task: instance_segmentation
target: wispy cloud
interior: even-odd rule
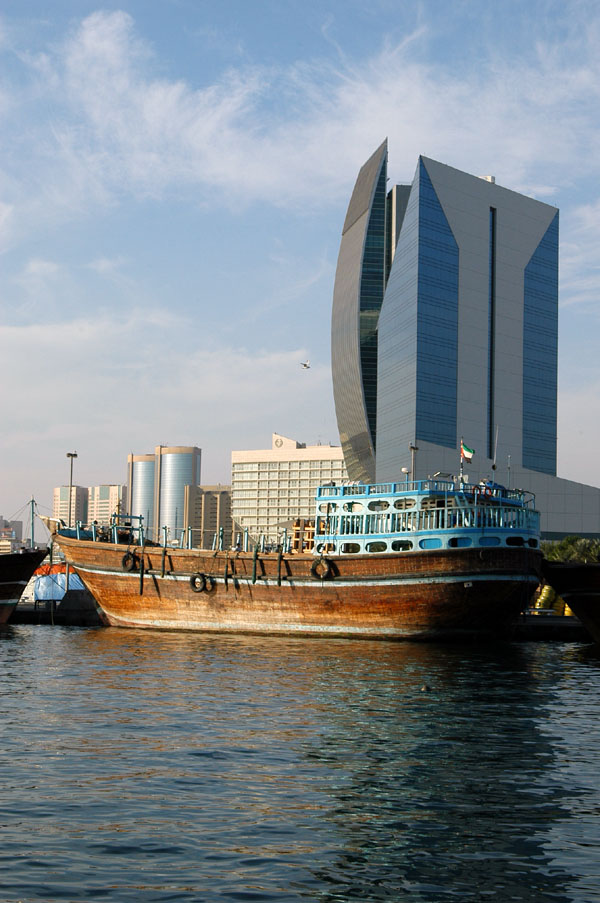
[[[39,457],[59,460],[67,447],[88,443],[78,463],[82,482],[118,478],[124,449],[141,452],[160,441],[197,442],[226,464],[231,447],[263,445],[265,424],[311,442],[316,424],[326,442],[335,423],[327,365],[301,373],[298,361],[314,353],[293,335],[283,343],[246,341],[247,318],[287,305],[288,311],[322,283],[321,332],[327,331],[332,263],[323,251],[283,251],[272,263],[270,284],[263,268],[240,305],[223,315],[226,292],[211,295],[193,325],[173,302],[154,296],[132,247],[117,240],[94,244],[95,232],[83,252],[37,239],[61,235],[62,224],[88,223],[136,202],[138,214],[171,200],[195,209],[279,207],[289,216],[344,208],[359,166],[386,135],[390,142],[390,176],[397,181],[411,180],[420,153],[474,173],[493,173],[500,184],[552,201],[561,207],[562,296],[565,307],[595,309],[600,287],[600,255],[596,237],[600,223],[599,10],[586,1],[506,3],[519,17],[517,34],[512,16],[499,17],[494,6],[472,28],[471,52],[452,56],[447,31],[458,14],[468,19],[473,3],[419,4],[411,26],[390,31],[367,58],[348,52],[334,19],[324,12],[320,56],[269,66],[250,60],[247,44],[228,58],[236,63],[207,82],[166,77],[158,52],[143,37],[144,23],[121,11],[96,11],[42,50],[24,45],[26,30],[0,29],[0,52],[10,63],[0,89],[0,126],[4,139],[0,170],[0,248],[14,252],[5,281],[0,335],[7,372],[18,374],[23,395],[8,400],[2,449],[10,449],[14,480],[35,470],[46,487],[57,481]],[[237,250],[228,234],[227,261],[215,281],[236,297],[240,273],[226,271]],[[561,411],[588,417],[596,389],[578,407],[570,396],[562,395]],[[386,23],[394,21],[399,4],[380,0],[377,9]],[[228,318],[232,328],[206,336],[207,321]],[[214,470],[211,478],[227,479],[227,471]],[[84,472],[86,457],[96,469]]]
[[[64,324],[39,323],[26,327],[0,327],[3,367],[12,374],[14,390],[3,402],[3,419],[12,426],[0,436],[0,455],[11,462],[11,480],[46,499],[49,487],[57,483],[66,447],[73,446],[79,451],[77,482],[84,485],[125,479],[125,454],[150,452],[158,442],[199,445],[204,448],[204,472],[210,480],[229,481],[230,450],[241,446],[263,447],[270,439],[256,410],[268,410],[272,428],[308,441],[332,441],[333,405],[328,366],[319,365],[306,372],[298,365],[307,355],[306,347],[276,352],[211,342],[210,347],[181,348],[186,326],[165,310],[129,309],[120,316],[83,316]],[[292,398],[302,399],[302,405],[289,405]],[[23,394],[17,390],[22,383],[30,388]]]
[[[585,305],[594,316],[598,318],[598,302],[600,298],[600,255],[598,245],[598,236],[600,232],[600,197],[593,201],[576,207],[563,215],[561,222],[561,232],[567,236],[561,240],[561,305],[565,307],[576,305]]]
[[[476,67],[456,73],[443,64],[423,60],[425,29],[421,26],[393,47],[387,41],[372,59],[353,64],[339,54],[337,62],[303,63],[277,69],[251,65],[227,70],[216,83],[198,89],[186,82],[156,78],[152,48],[139,37],[135,21],[125,12],[97,12],[82,21],[59,49],[37,60],[52,112],[38,127],[46,133],[46,169],[52,168],[58,191],[44,201],[76,206],[78,196],[102,204],[124,192],[153,197],[188,185],[206,197],[216,190],[236,199],[268,201],[273,204],[319,204],[344,194],[358,164],[386,134],[391,138],[393,168],[400,179],[410,177],[419,151],[473,171],[494,169],[499,181],[521,190],[538,185],[544,193],[554,190],[566,167],[597,173],[598,155],[588,152],[600,142],[597,117],[591,114],[598,100],[600,61],[587,35],[565,53],[558,36],[555,43],[540,44],[525,58],[505,52],[502,58],[483,58]]]

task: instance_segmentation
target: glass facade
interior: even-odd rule
[[[378,425],[377,448],[377,480],[383,472],[387,479],[395,478],[400,468],[410,462],[408,445],[415,440],[415,390],[417,347],[418,238],[419,234],[419,179],[415,177],[410,193],[380,315],[378,334]]]
[[[488,302],[488,365],[487,392],[488,396],[487,403],[487,453],[489,458],[494,458],[494,397],[495,345],[495,317],[496,295],[496,208],[491,207],[489,213],[489,279]]]
[[[385,246],[385,215],[387,172],[387,143],[384,142],[361,169],[350,202],[342,235],[335,280],[332,316],[332,367],[334,396],[338,428],[348,473],[351,479],[372,482],[375,477],[374,445],[376,424],[377,364],[377,323],[384,292]]]
[[[377,448],[377,479],[390,479],[404,466],[412,466],[409,444],[422,440],[452,448],[456,447],[458,332],[458,246],[441,206],[424,163],[420,159],[409,196],[379,321],[378,425]]]
[[[168,527],[172,539],[178,538],[178,534],[184,527],[185,485],[198,485],[200,475],[199,458],[199,450],[190,449],[183,451],[162,451],[157,457],[157,465],[160,469],[159,511],[158,522],[159,528]]]
[[[422,159],[419,164],[418,276],[417,333],[416,438],[452,448],[456,447],[458,324],[458,246],[443,211]]]
[[[492,177],[478,178],[421,156],[412,184],[402,198],[400,217],[395,219],[393,202],[387,194],[387,148],[385,143],[361,170],[352,197],[340,247],[332,323],[332,365],[338,424],[350,480],[374,481],[372,461],[376,457],[375,480],[395,480],[402,468],[413,466],[431,471],[455,467],[461,433],[477,451],[472,472],[484,473],[495,458],[506,461],[522,447],[520,467],[543,474],[556,475],[557,412],[558,213],[547,205],[496,185]],[[394,255],[389,236],[399,235]],[[412,457],[408,447],[414,442],[420,454]]]
[[[142,516],[145,528],[150,532],[153,528],[154,490],[155,478],[155,459],[135,461],[130,459],[130,509],[127,513],[137,517]]]
[[[552,475],[556,475],[557,418],[557,354],[558,332],[558,211],[525,269],[524,282],[523,355],[523,467]]]
[[[385,280],[386,210],[387,176],[387,167],[382,167],[373,198],[366,235],[361,274],[359,311],[359,340],[362,380],[366,412],[373,449],[376,450],[377,363],[377,325],[384,294]]]

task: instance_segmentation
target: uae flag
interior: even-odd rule
[[[465,445],[461,438],[461,458],[465,460],[466,462],[470,462],[474,453],[474,450]]]

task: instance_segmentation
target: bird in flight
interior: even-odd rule
[[[300,364],[303,369],[309,369],[310,367],[310,361],[308,360],[304,362],[301,362],[301,364]]]

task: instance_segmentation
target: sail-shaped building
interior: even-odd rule
[[[439,472],[454,474],[458,471],[461,439],[476,452],[469,466],[469,480],[490,479],[535,491],[547,538],[573,533],[600,535],[600,489],[557,477],[558,208],[497,185],[492,176],[477,177],[421,156],[411,184],[388,187],[386,141],[361,168],[350,201],[342,235],[335,282],[332,318],[332,373],[338,428],[350,479],[367,482],[398,480],[407,468],[417,479]]]

